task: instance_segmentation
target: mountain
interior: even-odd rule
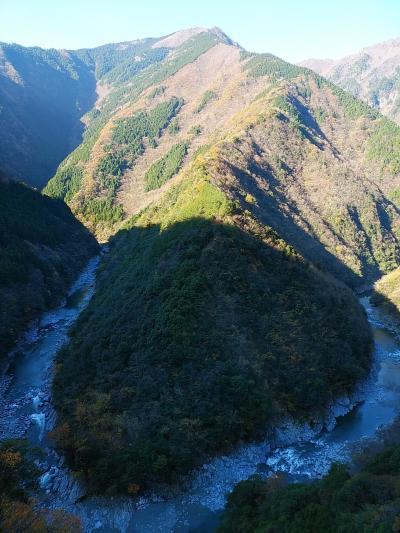
[[[2,179],[0,185],[0,363],[15,343],[20,333],[28,326],[29,322],[54,305],[63,297],[72,282],[91,256],[95,254],[98,249],[96,241],[82,225],[77,221],[64,203],[44,196],[26,186]]]
[[[59,352],[52,392],[59,419],[52,436],[64,452],[71,469],[86,482],[89,493],[137,493],[164,483],[174,483],[216,454],[231,450],[240,443],[262,437],[288,416],[300,421],[314,421],[336,397],[348,394],[369,371],[372,337],[367,318],[351,289],[370,283],[399,264],[400,128],[375,110],[308,69],[292,65],[272,55],[248,53],[217,28],[190,28],[159,39],[147,39],[71,52],[41,51],[41,61],[48,65],[48,56],[54,54],[52,75],[74,80],[70,103],[83,93],[88,99],[73,114],[67,132],[84,123],[82,142],[63,160],[44,189],[45,198],[22,187],[55,216],[70,220],[71,214],[62,202],[102,241],[109,240],[109,251],[101,263],[94,297],[71,331],[70,342]],[[10,283],[29,283],[31,265],[44,276],[42,250],[75,246],[49,269],[57,280],[57,265],[87,259],[95,245],[75,220],[76,234],[53,220],[54,234],[41,231],[41,224],[32,219],[16,227],[8,221],[6,251],[17,243],[16,259],[24,241],[39,238],[29,232],[40,230],[40,257],[22,260],[25,276]],[[68,68],[60,64],[60,55],[68,58]],[[3,204],[6,214],[14,193]]]
[[[148,39],[105,45],[92,49],[83,49],[75,51],[49,49],[45,50],[38,47],[27,48],[14,44],[0,43],[0,167],[12,178],[25,181],[35,187],[42,188],[54,174],[59,163],[80,143],[84,127],[83,115],[94,107],[96,100],[101,98],[108,82],[126,79],[153,63],[161,60],[175,45],[170,36],[163,47],[164,39]],[[202,29],[194,29],[189,32],[194,34]]]
[[[300,64],[314,70],[357,97],[362,99],[388,117],[400,124],[400,38],[384,42],[365,48],[359,53],[336,60],[309,59]]]
[[[127,219],[155,201],[177,181],[199,151],[207,152],[207,169],[232,200],[239,202],[260,220],[271,227],[308,259],[353,286],[373,279],[395,267],[399,259],[398,224],[398,190],[400,178],[400,129],[375,111],[309,70],[289,64],[269,54],[257,55],[246,53],[218,30],[197,33],[181,44],[182,36],[174,38],[180,45],[164,58],[124,80],[115,73],[102,86],[105,97],[86,118],[88,124],[82,144],[64,160],[44,192],[53,197],[65,199],[75,214],[103,241],[116,232]]]
[[[96,293],[72,330],[70,343],[59,353],[52,395],[60,418],[52,437],[63,450],[72,469],[86,481],[90,492],[135,494],[160,483],[172,483],[214,455],[231,449],[238,443],[260,437],[287,415],[310,421],[339,395],[347,394],[369,370],[371,334],[367,319],[354,294],[343,282],[358,288],[399,264],[398,215],[399,160],[392,148],[400,137],[399,128],[370,107],[309,70],[285,62],[269,54],[248,54],[220,32],[202,32],[168,38],[178,45],[173,54],[131,77],[129,82],[110,81],[96,112],[90,115],[83,143],[62,163],[44,193],[66,199],[78,217],[100,237],[110,237],[110,249],[99,270]]]
[[[95,80],[87,66],[78,58],[66,51],[44,50],[37,48],[25,48],[20,45],[0,43],[0,167],[12,178],[25,181],[31,185],[40,188],[44,186],[53,174],[59,163],[80,141],[83,128],[79,118],[93,105],[95,98]]]
[[[371,334],[366,317],[356,298],[346,286],[314,268],[270,228],[261,223],[237,202],[232,201],[208,172],[204,155],[198,155],[179,181],[160,200],[131,219],[110,243],[111,247],[98,276],[96,293],[71,332],[71,341],[58,355],[53,395],[60,422],[52,435],[64,452],[73,471],[86,481],[89,492],[134,494],[162,483],[173,483],[217,453],[228,451],[240,442],[260,438],[286,415],[308,420],[322,411],[336,396],[345,394],[367,373],[370,359]]]

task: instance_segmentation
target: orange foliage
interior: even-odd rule
[[[7,467],[15,468],[16,466],[22,462],[22,456],[19,452],[15,452],[10,449],[8,449],[0,453],[0,462],[4,464]]]
[[[43,516],[29,505],[21,502],[12,502],[7,506],[8,508],[5,517],[0,524],[0,530],[16,533],[39,533],[46,532],[46,522]]]
[[[80,519],[62,510],[37,510],[27,503],[17,502],[9,502],[6,507],[5,517],[0,523],[0,531],[16,533],[82,533]]]
[[[139,484],[135,483],[130,483],[128,486],[128,493],[133,496],[138,494],[141,488]]]

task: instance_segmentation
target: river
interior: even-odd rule
[[[46,432],[54,426],[55,417],[50,401],[51,379],[55,355],[67,339],[69,330],[94,293],[95,273],[100,258],[93,258],[76,281],[64,302],[55,310],[45,313],[20,341],[13,352],[10,365],[0,382],[0,439],[26,437],[33,446],[38,446],[45,452],[40,464],[43,473],[40,480],[41,489],[37,496],[42,505],[54,508],[64,508],[80,517],[85,531],[102,533],[119,532],[137,533],[164,532],[212,532],[215,528],[227,495],[237,482],[257,473],[266,476],[272,471],[282,471],[293,481],[309,479],[323,475],[333,461],[349,459],[353,446],[375,435],[379,427],[390,425],[399,411],[400,399],[400,346],[395,337],[380,321],[368,298],[361,299],[372,326],[375,342],[373,363],[369,379],[361,385],[351,398],[342,398],[332,409],[330,415],[324,422],[325,427],[301,427],[289,423],[275,435],[274,447],[269,446],[271,441],[245,445],[232,454],[214,459],[194,473],[183,491],[167,500],[155,494],[149,494],[138,499],[92,497],[76,502],[83,493],[46,436]]]

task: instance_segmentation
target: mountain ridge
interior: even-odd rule
[[[384,114],[398,123],[400,122],[400,38],[395,38],[365,47],[361,51],[336,60],[328,59],[309,59],[298,63],[314,70],[378,109]]]
[[[140,73],[130,81],[114,86],[100,105],[96,115],[89,119],[86,141],[60,165],[58,172],[45,189],[47,194],[66,199],[76,214],[102,241],[114,233],[125,220],[158,199],[178,180],[200,149],[215,153],[219,145],[232,144],[231,149],[220,156],[228,162],[220,173],[218,160],[214,174],[226,175],[241,141],[247,152],[243,165],[254,170],[236,169],[247,181],[230,176],[242,192],[253,181],[247,194],[253,196],[256,183],[256,201],[264,204],[258,215],[278,232],[284,231],[286,239],[313,262],[322,261],[325,268],[333,269],[340,278],[340,261],[354,270],[355,277],[346,275],[347,282],[353,284],[364,275],[376,277],[382,269],[386,271],[397,264],[398,246],[396,231],[398,212],[396,191],[400,185],[398,153],[381,139],[389,131],[395,147],[399,139],[400,130],[373,110],[307,69],[295,66],[269,54],[252,54],[211,38],[189,61],[170,71],[168,58]],[[175,99],[182,101],[171,116],[165,116],[156,133],[134,133]],[[147,178],[173,162],[174,166],[158,187],[147,188]],[[203,33],[188,41],[194,50]],[[251,131],[259,131],[262,135],[256,142]],[[183,153],[178,157],[178,147],[186,145]],[[265,130],[258,125],[266,117]],[[253,162],[258,159],[261,163],[257,169]],[[185,57],[186,48],[178,52]],[[288,214],[293,222],[288,226]]]
[[[108,75],[115,67],[120,68],[122,77],[127,69],[138,71],[172,53],[175,48],[162,46],[158,48],[152,48],[154,44],[165,39],[179,38],[179,31],[168,36],[135,40],[101,45],[97,47],[73,50],[22,46],[17,44],[0,43],[0,164],[10,177],[27,182],[35,187],[42,188],[54,173],[58,165],[80,142],[84,129],[83,118],[88,111],[93,110],[97,99],[96,85]],[[231,39],[217,28],[211,28],[206,33],[233,43]],[[193,29],[185,30],[190,35]],[[41,70],[41,78],[37,77]],[[183,38],[183,43],[189,39]],[[44,86],[42,80],[47,80]]]

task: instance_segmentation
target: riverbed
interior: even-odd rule
[[[76,281],[63,304],[54,310],[46,313],[26,333],[14,350],[8,370],[0,381],[0,439],[27,437],[32,446],[39,446],[44,453],[40,465],[43,472],[40,480],[41,490],[37,495],[42,505],[54,508],[64,508],[80,517],[85,531],[141,533],[160,532],[166,533],[213,532],[228,495],[236,483],[257,473],[265,477],[276,471],[283,472],[292,481],[307,480],[324,475],[333,461],[349,459],[354,446],[366,439],[374,436],[379,428],[389,425],[399,412],[400,398],[400,346],[393,332],[387,330],[367,298],[361,299],[372,327],[375,341],[373,363],[369,379],[361,384],[351,397],[339,399],[332,407],[329,416],[318,425],[300,426],[290,421],[276,432],[272,443],[270,435],[264,442],[245,445],[232,454],[214,459],[193,474],[184,490],[177,496],[166,499],[156,494],[148,494],[136,500],[125,498],[88,498],[78,501],[83,494],[81,487],[71,475],[45,433],[54,426],[55,417],[50,400],[52,370],[57,351],[68,340],[68,331],[92,297],[95,285],[95,275],[99,259],[94,257]]]

